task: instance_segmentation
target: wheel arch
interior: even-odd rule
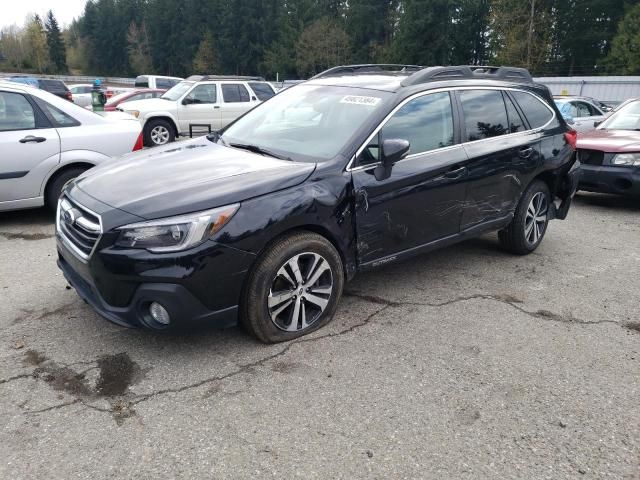
[[[179,134],[176,120],[170,115],[166,113],[161,114],[152,114],[146,117],[143,128],[143,132],[147,127],[150,122],[156,120],[163,120],[168,121],[173,128],[176,138]]]
[[[44,180],[43,185],[43,189],[42,191],[45,198],[47,196],[50,186],[56,179],[58,177],[67,171],[72,169],[79,168],[83,168],[87,170],[96,166],[96,164],[88,161],[80,160],[75,162],[66,163],[61,165],[56,169],[51,172],[48,177]]]

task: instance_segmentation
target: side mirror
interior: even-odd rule
[[[257,98],[255,96],[251,96],[251,100],[253,101],[257,101]]]
[[[192,98],[189,98],[187,97],[183,99],[181,103],[184,105],[186,105],[193,104],[194,102]]]
[[[410,142],[404,139],[387,139],[382,142],[381,151],[381,161],[384,167],[389,167],[407,156],[410,148]]]
[[[374,175],[377,181],[387,180],[390,177],[393,164],[406,157],[409,152],[410,146],[410,142],[404,139],[387,139],[382,142],[381,149],[381,164],[374,169]]]
[[[602,122],[603,121],[594,121],[594,128],[597,128]]]

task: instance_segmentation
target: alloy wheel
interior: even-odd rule
[[[525,239],[529,245],[534,245],[538,243],[545,231],[548,219],[547,217],[548,209],[548,201],[545,193],[538,191],[532,198],[527,209],[525,220]]]
[[[151,130],[150,135],[151,139],[155,145],[162,145],[168,142],[170,137],[170,133],[168,129],[162,125],[158,125]]]
[[[327,307],[333,290],[333,273],[330,265],[324,257],[316,253],[310,252],[306,252],[293,256],[281,266],[272,282],[267,301],[270,318],[274,325],[279,329],[290,332],[297,332],[308,328],[318,320]]]

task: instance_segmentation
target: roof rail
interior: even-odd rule
[[[185,79],[188,81],[200,81],[223,80],[233,80],[256,81],[265,81],[264,77],[258,76],[246,76],[224,75],[192,75]]]
[[[432,81],[458,79],[475,79],[479,78],[510,81],[518,81],[526,83],[535,83],[532,77],[527,69],[515,67],[475,66],[452,66],[446,67],[439,66],[425,68],[413,74],[401,82],[402,86],[410,86],[424,83]]]
[[[324,71],[311,78],[314,79],[347,74],[370,73],[378,73],[382,72],[397,73],[417,72],[424,68],[424,67],[416,65],[394,64],[358,64],[354,65],[337,66]]]

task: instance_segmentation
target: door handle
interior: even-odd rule
[[[219,109],[221,107],[216,105],[212,108],[217,109]]]
[[[46,137],[37,137],[32,135],[28,135],[18,141],[21,143],[41,143],[46,141]]]
[[[523,147],[523,148],[519,150],[519,156],[524,159],[530,158],[533,153],[533,148],[531,147]]]
[[[466,173],[467,169],[467,168],[463,166],[461,167],[452,167],[452,169],[448,171],[444,174],[444,177],[450,179],[456,179],[461,177]]]

